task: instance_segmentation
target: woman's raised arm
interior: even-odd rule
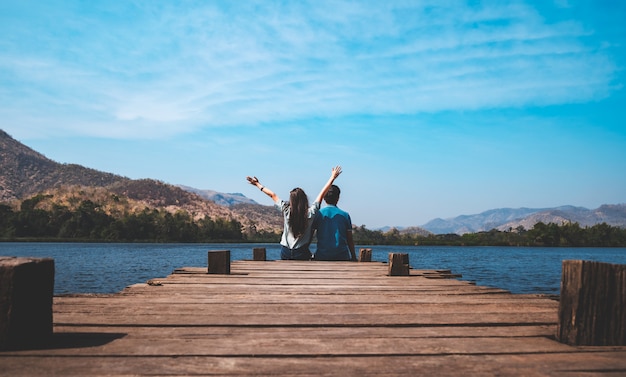
[[[265,193],[267,195],[276,203],[280,201],[279,197],[272,191],[268,188],[261,185],[257,177],[253,177],[247,176],[246,178],[250,184],[254,185],[255,186],[261,190],[261,192]]]

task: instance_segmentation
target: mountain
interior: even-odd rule
[[[603,205],[596,209],[591,210],[580,207],[572,207],[570,206],[547,210],[535,213],[522,219],[512,221],[497,227],[498,230],[503,230],[514,229],[522,225],[526,229],[531,229],[537,222],[562,224],[569,223],[577,223],[582,227],[595,225],[601,223],[606,223],[609,225],[619,227],[626,227],[626,204],[619,204],[615,205]]]
[[[259,204],[253,200],[240,193],[221,193],[213,190],[203,189],[205,190],[182,185],[177,186],[189,192],[197,194],[205,199],[210,200],[220,205],[228,207],[231,211],[242,217],[247,219],[250,223],[254,225],[257,230],[268,229],[273,229],[277,231],[282,231],[284,221],[281,213],[272,205],[268,206]],[[264,224],[260,228],[257,224]]]
[[[256,230],[271,230],[277,232],[282,231],[283,223],[283,218],[281,213],[272,205],[268,206],[259,204],[253,200],[240,193],[221,193],[216,191],[204,189],[197,189],[192,187],[181,185],[177,186],[184,190],[193,193],[222,206],[228,207],[229,210],[241,218],[246,219],[246,224],[252,227]]]
[[[240,193],[221,193],[216,191],[210,190],[204,190],[182,185],[177,186],[181,188],[186,191],[194,193],[208,200],[210,200],[220,205],[227,206],[229,207],[234,205],[241,204],[259,204],[251,199],[246,197]]]
[[[582,207],[568,206],[535,209],[529,208],[521,208],[515,209],[509,208],[495,209],[472,215],[463,215],[447,219],[438,218],[430,221],[420,227],[436,234],[446,234],[450,233],[463,234],[497,229],[502,231],[517,228],[522,225],[526,229],[531,229],[537,222],[561,224],[568,223],[577,223],[582,226],[591,226],[604,222],[611,226],[626,227],[626,204],[619,204],[615,205],[604,205],[596,209],[591,210]]]
[[[107,207],[111,203],[104,203],[113,197],[122,196],[125,204],[124,211],[140,211],[146,208],[162,208],[173,213],[182,210],[189,212],[196,219],[204,217],[234,219],[243,224],[245,228],[275,232],[281,231],[283,224],[282,215],[272,207],[259,205],[240,194],[222,194],[214,192],[213,196],[223,202],[230,202],[230,207],[223,205],[177,186],[151,179],[133,180],[122,176],[104,172],[74,164],[61,164],[50,159],[15,140],[5,132],[0,129],[0,202],[18,202],[40,193],[45,193],[53,196],[53,200],[88,199],[99,198]],[[52,205],[49,200],[45,200],[41,205]]]
[[[432,234],[433,233],[421,227],[413,226],[409,227],[405,227],[401,229],[399,229],[399,233],[402,234],[414,235],[423,236],[427,236]]]
[[[118,175],[102,172],[73,164],[60,164],[49,159],[15,140],[2,130],[0,130],[0,184],[0,201],[8,201],[14,199],[21,199],[61,185],[75,185],[104,187],[119,182],[128,181],[129,179]]]
[[[547,209],[542,209],[518,208],[520,209],[505,208],[501,209],[495,209],[486,211],[479,214],[469,215],[463,215],[447,219],[436,218],[421,226],[425,229],[436,234],[441,234],[454,233],[461,234],[493,229],[500,225],[519,219],[525,218],[525,217]]]
[[[391,226],[385,226],[373,230],[380,231],[385,234],[393,232],[397,232],[402,235],[406,234],[411,235],[427,236],[433,234],[433,233],[421,227],[413,226],[409,227],[405,227],[397,226],[399,227]]]

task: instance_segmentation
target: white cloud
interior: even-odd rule
[[[114,134],[123,137],[165,136],[205,126],[249,125],[295,120],[318,116],[348,116],[354,114],[397,114],[571,103],[597,100],[610,94],[617,66],[589,37],[593,34],[576,20],[552,23],[525,3],[495,4],[473,7],[455,1],[422,3],[398,1],[383,4],[326,2],[296,3],[240,2],[210,3],[194,8],[149,2],[91,10],[86,15],[69,8],[59,11],[65,24],[19,31],[0,55],[0,83],[10,83],[0,94],[3,105],[39,109],[32,114],[55,119],[51,127],[67,127],[92,135]],[[31,47],[19,45],[21,39],[39,40]],[[1,28],[3,34],[14,32]]]

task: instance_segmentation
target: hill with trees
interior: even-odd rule
[[[0,130],[0,187],[0,202],[25,198],[52,188],[61,186],[74,185],[104,187],[119,182],[128,181],[128,178],[113,174],[99,171],[74,164],[61,164],[48,159],[43,155],[20,143],[11,137],[4,131]]]
[[[441,234],[419,234],[401,233],[394,229],[384,232],[380,230],[370,230],[362,226],[353,228],[354,241],[358,244],[364,245],[457,246],[519,246],[542,247],[626,247],[626,229],[602,223],[583,227],[576,223],[559,224],[538,222],[528,230],[522,227],[515,229],[504,231],[496,229],[459,235],[455,233]]]
[[[231,208],[221,205],[177,186],[151,179],[133,180],[129,178],[84,167],[76,164],[61,164],[50,159],[15,140],[5,132],[0,129],[0,202],[6,215],[9,210],[14,213],[21,212],[22,207],[27,210],[49,211],[55,208],[67,211],[75,211],[79,208],[86,209],[80,205],[89,202],[103,214],[117,220],[127,216],[156,211],[179,216],[188,216],[191,221],[198,222],[204,219],[227,222],[234,221],[240,223],[242,234],[254,237],[280,233],[283,223],[282,216],[273,207],[254,204],[248,204],[242,207],[235,206]]]

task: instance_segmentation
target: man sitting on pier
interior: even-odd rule
[[[337,261],[357,261],[356,256],[354,243],[352,233],[352,224],[349,214],[337,207],[340,194],[340,190],[338,186],[332,185],[323,198],[328,205],[320,210],[314,222],[313,227],[317,232],[317,250],[314,256],[314,260]]]

